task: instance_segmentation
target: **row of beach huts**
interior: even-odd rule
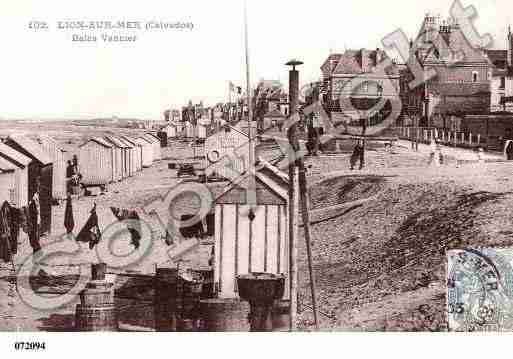
[[[51,232],[51,206],[56,201],[65,199],[67,195],[67,161],[71,159],[71,155],[66,152],[56,140],[47,135],[41,134],[32,137],[17,134],[6,137],[0,144],[0,204],[6,201],[18,208],[27,207],[38,189],[41,209],[41,223],[43,232]],[[79,168],[82,178],[81,183],[87,186],[100,186],[119,181],[131,176],[161,159],[160,141],[156,135],[147,133],[132,136],[118,135],[91,138],[79,147],[77,156]]]
[[[162,127],[160,131],[166,134],[167,138],[180,139],[192,139],[190,138],[204,139],[208,137],[211,133],[223,126],[227,122],[221,119],[212,123],[210,120],[202,120],[201,118],[196,126],[188,122],[168,122]]]
[[[111,183],[118,182],[133,176],[144,168],[150,167],[156,161],[161,160],[161,142],[157,135],[149,133],[134,136],[120,135],[109,135],[102,137],[93,137],[80,146],[78,156],[79,167],[82,178],[81,182],[86,186],[105,185]]]

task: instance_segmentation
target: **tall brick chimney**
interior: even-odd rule
[[[513,35],[511,30],[511,26],[509,26],[508,29],[508,44],[507,63],[509,68],[513,67]]]

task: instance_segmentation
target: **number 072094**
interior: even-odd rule
[[[46,348],[46,343],[44,342],[15,342],[14,345],[14,349],[17,350],[45,350]]]

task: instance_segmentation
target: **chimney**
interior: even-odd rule
[[[508,29],[508,43],[507,62],[508,68],[509,68],[513,67],[513,35],[511,31],[511,26],[509,26]]]
[[[361,49],[359,52],[361,70],[365,73],[365,72],[369,72],[372,65],[370,60],[370,56],[369,51],[365,49]]]
[[[450,42],[451,26],[445,19],[440,26],[439,29],[439,33],[445,43],[443,44],[442,45],[446,51],[451,49],[450,48]]]

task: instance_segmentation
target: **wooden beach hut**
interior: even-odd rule
[[[124,146],[112,136],[105,136],[104,140],[112,146],[113,161],[112,164],[112,182],[118,182],[127,177],[126,172],[125,162],[126,152]]]
[[[185,135],[184,131],[185,127],[183,122],[177,122],[176,125],[176,137],[179,138],[184,138],[185,136]]]
[[[220,131],[216,132],[207,138],[204,145],[205,149],[205,174],[208,176],[214,175],[221,178],[230,178],[229,174],[232,170],[241,173],[245,172],[247,167],[247,153],[248,137],[245,133],[234,127],[225,124]]]
[[[195,129],[193,125],[189,122],[187,122],[186,121],[184,130],[185,134],[184,137],[189,139],[194,137],[194,133]]]
[[[126,140],[121,136],[117,136],[116,139],[122,143],[125,147],[127,152],[127,158],[126,156],[127,162],[128,174],[129,176],[133,176],[137,172],[136,167],[136,150],[133,144]]]
[[[167,123],[162,129],[162,131],[166,133],[168,138],[176,138],[177,136],[177,128],[176,124],[172,123]]]
[[[67,193],[66,170],[67,165],[66,160],[66,152],[55,139],[45,134],[40,134],[36,139],[47,155],[53,160],[53,172],[52,195],[54,199],[62,200],[66,198]]]
[[[113,145],[104,139],[99,137],[95,137],[90,139],[79,147],[79,155],[78,155],[80,167],[81,167],[82,181],[85,185],[105,185],[113,181],[113,166],[114,158]]]
[[[152,145],[153,151],[153,162],[161,160],[161,153],[160,140],[156,137],[149,133],[148,133],[143,136],[143,137],[149,141]]]
[[[219,298],[238,298],[236,279],[238,275],[254,272],[262,272],[278,274],[285,274],[286,278],[285,294],[283,299],[289,299],[289,246],[288,223],[288,180],[286,175],[267,163],[261,161],[262,167],[257,170],[255,178],[256,184],[256,205],[252,210],[247,201],[248,178],[221,189],[217,187],[212,188],[215,198],[215,209],[214,280],[217,293]]]
[[[9,199],[12,195],[15,198],[11,201],[16,207],[20,208],[28,206],[28,196],[29,192],[28,187],[28,174],[29,168],[32,164],[32,160],[28,157],[20,153],[8,146],[0,142],[0,159],[9,163],[15,166],[14,175],[14,182],[13,187],[9,187],[7,190],[9,194]],[[8,168],[7,164],[3,164],[4,168]]]
[[[6,201],[10,203],[11,205],[16,206],[15,188],[16,184],[16,171],[18,168],[15,164],[7,160],[0,157],[0,204],[2,204]]]
[[[36,142],[23,135],[14,135],[8,137],[4,143],[17,151],[30,158],[32,162],[28,170],[28,199],[31,200],[37,190],[37,182],[39,179],[39,191],[41,226],[41,233],[51,233],[52,207],[53,163],[52,159],[48,156],[40,145]]]
[[[142,164],[143,168],[146,168],[151,166],[153,162],[153,144],[146,139],[142,136],[141,136],[134,139],[135,142],[141,145],[142,151]]]
[[[135,139],[124,135],[121,136],[121,140],[122,139],[126,142],[132,145],[134,150],[133,160],[133,164],[136,172],[141,171],[142,169],[142,157],[143,145],[140,144],[135,141]]]

